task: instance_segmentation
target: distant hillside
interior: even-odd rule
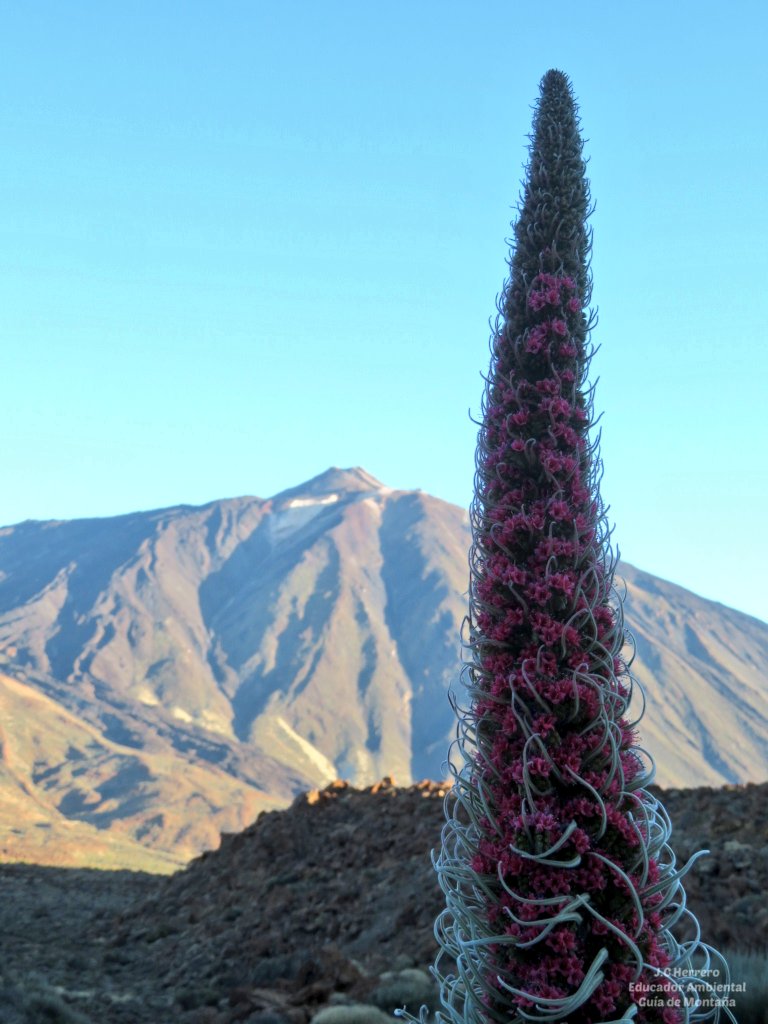
[[[343,777],[360,786],[390,773],[400,782],[439,776],[454,727],[446,689],[457,684],[458,632],[466,609],[468,522],[463,510],[419,492],[391,491],[360,469],[333,470],[271,499],[242,498],[97,520],[27,522],[0,530],[0,696],[3,709],[0,809],[4,857],[51,859],[57,849],[66,863],[93,863],[94,837],[114,851],[115,862],[139,864],[136,855],[167,866],[216,845],[220,831],[238,831],[261,810],[286,805],[297,791]],[[637,640],[636,675],[648,687],[649,707],[641,734],[658,762],[660,783],[681,786],[762,780],[767,775],[768,725],[762,667],[768,662],[768,626],[623,564],[627,584],[626,619]]]

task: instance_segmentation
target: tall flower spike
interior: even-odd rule
[[[724,959],[700,941],[698,925],[686,906],[681,879],[693,861],[679,869],[669,842],[672,827],[662,805],[645,789],[654,776],[652,760],[635,742],[635,724],[628,719],[632,690],[640,690],[621,654],[625,644],[621,601],[613,586],[614,557],[599,488],[601,468],[593,427],[592,390],[586,383],[591,355],[589,194],[577,111],[567,76],[553,69],[542,79],[508,279],[499,304],[477,450],[464,679],[469,708],[459,710],[452,786],[436,869],[447,903],[435,926],[441,948],[433,971],[441,985],[442,1020],[457,1024],[532,1022],[671,1024],[719,1019],[723,988],[728,980]],[[679,939],[680,927],[694,938]]]

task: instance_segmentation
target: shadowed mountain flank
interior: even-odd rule
[[[73,864],[112,848],[123,863],[173,865],[217,844],[219,832],[244,828],[260,810],[286,805],[298,791],[343,777],[359,787],[390,773],[404,785],[414,778],[441,778],[455,724],[448,689],[460,700],[460,627],[466,611],[468,518],[462,510],[423,493],[391,490],[361,469],[333,469],[267,500],[247,497],[104,519],[65,523],[27,522],[0,530],[0,813],[5,859],[51,857],[57,838]],[[682,787],[762,780],[768,759],[768,719],[761,666],[768,660],[768,626],[624,564],[619,569],[627,584],[626,621],[636,640],[635,674],[648,693],[648,709],[641,726],[641,739],[657,760],[659,782]]]
[[[459,644],[461,623],[466,613],[466,554],[469,543],[468,516],[458,509],[422,494],[405,494],[387,504],[380,528],[380,540],[383,559],[381,575],[386,591],[385,619],[412,689],[413,747],[413,777],[437,777],[438,768],[446,757],[454,729],[454,712],[445,697],[451,685],[456,687],[460,652]]]

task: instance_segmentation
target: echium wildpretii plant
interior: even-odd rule
[[[634,724],[627,718],[634,681],[622,653],[625,642],[621,602],[613,586],[614,559],[599,489],[601,462],[589,429],[594,425],[592,390],[587,383],[591,349],[589,192],[576,109],[568,77],[554,69],[544,76],[535,115],[527,177],[515,227],[509,280],[500,299],[477,451],[465,683],[469,707],[459,713],[458,757],[436,869],[447,901],[435,929],[442,948],[434,970],[441,984],[442,1017],[456,1024],[539,1021],[579,1024],[624,1020],[665,1024],[718,1018],[718,994],[708,984],[714,956],[721,964],[718,983],[728,974],[721,957],[702,943],[680,880],[690,864],[678,869],[669,841],[672,826],[661,804],[644,788],[654,776],[651,758],[635,745]],[[683,918],[696,938],[683,942],[674,935]]]

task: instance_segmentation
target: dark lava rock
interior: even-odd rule
[[[3,937],[0,993],[5,995],[0,1022],[40,1024],[39,1008],[48,1002],[64,1020],[94,1024],[305,1024],[326,1009],[333,1020],[356,1007],[389,1006],[393,1000],[435,999],[425,972],[435,955],[434,920],[444,904],[430,861],[430,851],[440,843],[445,787],[428,781],[403,789],[386,780],[360,791],[342,782],[299,796],[288,810],[263,813],[244,833],[223,836],[219,850],[204,854],[172,877],[13,865],[0,866],[0,933]],[[673,823],[672,846],[684,861],[704,843],[712,853],[694,863],[685,881],[688,904],[700,921],[703,938],[712,945],[757,949],[768,947],[768,787],[767,783],[719,789],[671,790],[659,794]]]

